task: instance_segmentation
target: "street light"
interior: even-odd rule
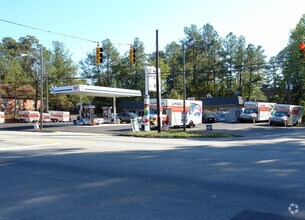
[[[43,58],[42,47],[39,48],[40,56],[40,126],[39,126],[41,131],[43,131]],[[19,54],[22,56],[30,56],[32,55],[26,54]]]

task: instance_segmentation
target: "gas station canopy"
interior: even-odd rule
[[[82,97],[84,96],[105,97],[109,97],[113,98],[113,105],[114,121],[116,121],[116,98],[121,97],[137,97],[141,96],[141,91],[139,90],[134,90],[117,88],[105,87],[98,86],[82,85],[70,85],[72,86],[55,87],[51,88],[50,94],[54,94],[75,95],[80,97],[80,116],[83,109],[82,102]]]
[[[141,91],[139,90],[134,90],[117,88],[105,87],[98,86],[82,85],[70,85],[72,86],[55,87],[51,88],[51,94],[61,94],[72,95],[85,96],[106,97],[137,97],[141,96]]]

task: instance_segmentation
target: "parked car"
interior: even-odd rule
[[[202,123],[214,123],[215,122],[215,118],[213,114],[209,113],[205,113],[207,114],[203,114],[202,119]]]
[[[140,122],[141,118],[142,117],[140,117],[134,113],[130,112],[121,112],[123,113],[118,113],[117,116],[120,120],[121,123],[126,122],[126,123],[130,123],[131,121],[131,119],[138,119]]]
[[[92,123],[89,119],[80,119],[80,116],[77,116],[77,118],[73,120],[73,124],[76,125],[80,124],[83,125],[87,124],[88,125]],[[103,124],[104,123],[104,119],[102,118],[97,118],[99,117],[95,115],[93,116],[94,124],[95,125]]]

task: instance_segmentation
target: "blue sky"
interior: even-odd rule
[[[144,43],[146,54],[155,51],[155,31],[159,29],[159,46],[160,50],[173,41],[177,42],[184,37],[184,27],[189,27],[193,24],[200,28],[209,22],[222,38],[231,32],[238,36],[243,35],[248,43],[256,45],[262,45],[267,56],[273,56],[286,46],[289,38],[290,31],[295,28],[301,17],[305,12],[304,0],[194,0],[155,0],[151,1],[139,0],[85,0],[54,0],[50,1],[28,0],[16,0],[12,1],[1,1],[0,19],[6,20],[50,31],[95,41],[100,41],[109,38],[122,55],[126,52],[136,36]],[[63,43],[72,55],[73,60],[77,62],[86,57],[86,53],[91,52],[96,47],[95,43],[26,28],[0,21],[0,40],[4,37],[12,37],[17,40],[21,37],[28,35],[32,35],[38,38],[43,45],[48,48],[52,48],[52,41],[56,40]]]

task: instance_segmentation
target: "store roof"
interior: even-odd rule
[[[207,98],[202,100],[203,104],[203,107],[219,106],[230,105],[236,105],[240,106],[244,104],[244,101],[242,97],[240,96],[234,96],[230,97],[221,97]]]

